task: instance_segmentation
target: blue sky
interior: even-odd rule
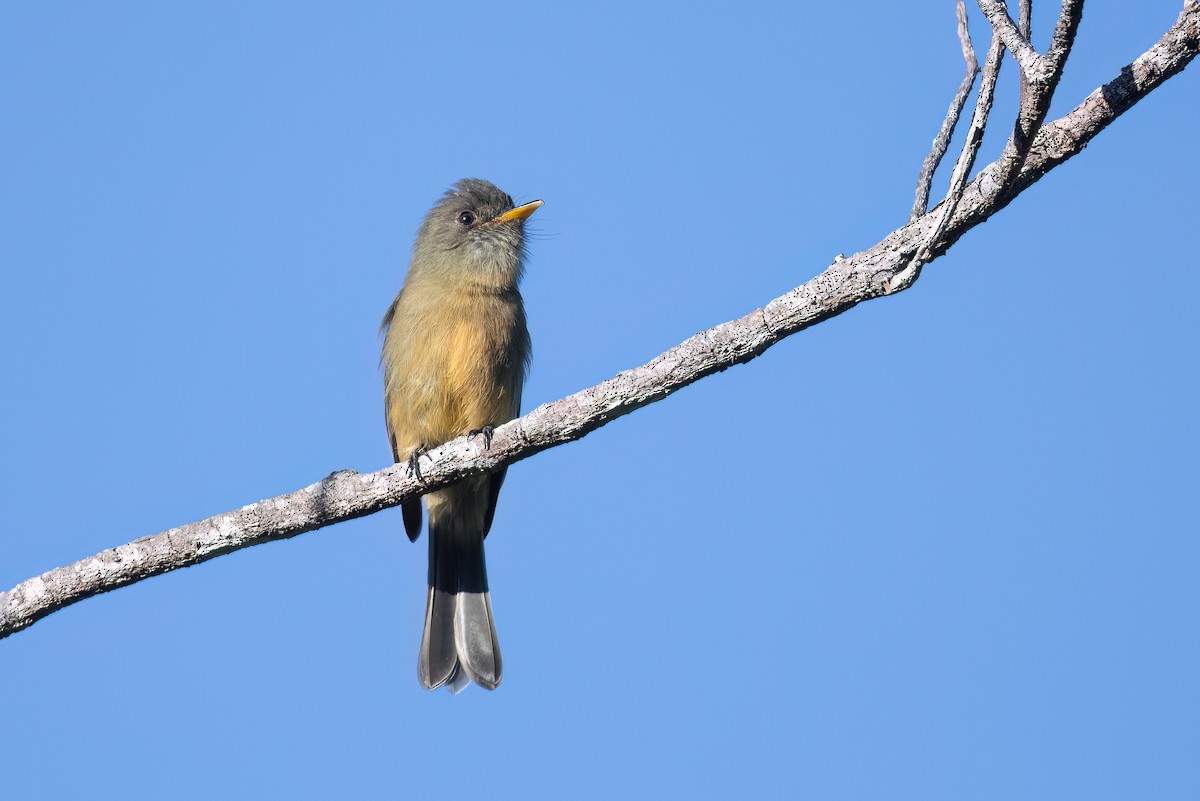
[[[393,511],[236,554],[76,605],[0,643],[0,793],[54,798],[731,797],[765,794],[832,799],[1186,798],[1200,794],[1200,672],[1195,341],[1198,70],[1193,65],[929,268],[915,286],[790,338],[762,357],[511,469],[487,551],[506,678],[498,692],[424,693],[414,675],[424,600],[425,545],[410,546]],[[0,220],[3,458],[0,588],[114,545],[308,484],[337,469],[375,470],[386,464],[376,328],[401,281],[419,217],[460,176],[486,177],[520,199],[543,198],[524,287],[535,351],[526,410],[641,363],[699,330],[743,314],[885,235],[906,218],[917,171],[962,72],[950,2],[837,4],[344,4],[268,3],[4,4],[0,9]],[[1062,114],[1149,46],[1176,19],[1180,2],[1091,0],[1052,115]],[[1015,71],[1006,64],[982,164],[997,154],[1014,107]],[[1042,3],[1036,22],[1044,46],[1054,4]],[[986,49],[986,27],[972,12],[978,49]]]

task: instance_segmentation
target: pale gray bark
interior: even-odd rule
[[[915,199],[908,222],[913,222],[928,211],[928,204],[933,177],[948,148],[954,131],[979,71],[978,61],[970,38],[965,4],[964,0],[957,0],[956,7],[957,32],[966,66],[966,71],[923,165],[918,177]]]
[[[1037,57],[1037,69],[1033,72],[1026,71],[1023,64],[1019,110],[1011,137],[998,161],[1003,167],[998,180],[1007,184],[1021,170],[1034,137],[1043,124],[1075,39],[1076,32],[1082,17],[1083,0],[1063,0],[1060,13],[1046,53]],[[1032,24],[1026,9],[1021,7],[1021,29],[1012,28],[1011,32],[1017,39],[1007,35],[1012,24],[1006,12],[1001,17],[1007,25],[1001,33],[1007,47],[1010,40],[1032,50],[1028,36],[1023,32]],[[983,1],[981,5],[993,5]]]
[[[1022,35],[1017,26],[1008,14],[1006,0],[978,0],[978,5],[987,18],[993,29],[1000,37],[1004,44],[1013,55],[1026,79],[1032,82],[1043,80],[1046,66],[1043,59],[1030,44],[1028,37]],[[1075,5],[1082,6],[1081,0],[1073,0]]]
[[[1019,33],[1025,41],[1032,43],[1032,0],[1020,0],[1018,26]],[[1019,101],[1022,108],[1028,104],[1029,82],[1024,71],[1021,71],[1019,78]]]
[[[935,211],[935,223],[910,261],[909,265],[890,279],[889,288],[902,289],[914,282],[923,266],[931,260],[931,256],[949,226],[966,188],[967,179],[981,145],[994,98],[994,92],[1005,47],[994,31],[983,71],[977,103],[965,138],[965,142],[952,174],[947,196]]]
[[[621,373],[597,385],[539,408],[497,429],[490,450],[484,451],[481,440],[459,439],[431,451],[419,482],[400,464],[369,474],[338,472],[309,487],[123,545],[28,580],[0,595],[0,639],[24,628],[60,608],[92,596],[247,547],[292,536],[385,509],[473,473],[486,472],[580,437],[616,418],[662,398],[699,379],[753,359],[781,339],[845,311],[862,302],[903,290],[914,280],[912,265],[937,257],[973,227],[993,215],[1052,168],[1082,151],[1089,141],[1126,110],[1192,61],[1200,47],[1200,2],[1188,0],[1179,19],[1154,46],[1065,116],[1038,128],[1010,179],[1013,161],[1002,156],[964,186],[953,213],[942,219],[942,205],[899,229],[868,250],[835,261],[815,278],[743,317],[701,332],[642,366]]]

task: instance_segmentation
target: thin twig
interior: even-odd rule
[[[928,201],[933,178],[942,159],[947,151],[955,129],[979,70],[979,66],[969,34],[964,0],[958,0],[956,7],[958,36],[966,66],[966,71],[941,127],[924,162],[917,181],[916,197],[909,218],[910,223],[928,212]]]
[[[1083,0],[1063,0],[1060,14],[1051,38],[1050,46],[1042,57],[1050,74],[1057,80],[1070,53],[1082,15],[1083,5]]]
[[[867,251],[839,259],[812,280],[741,318],[701,332],[646,364],[558,401],[545,405],[495,430],[491,450],[463,437],[434,450],[421,484],[400,464],[367,475],[341,471],[310,487],[114,548],[25,581],[0,596],[0,639],[27,627],[55,611],[95,595],[252,546],[289,537],[388,508],[471,475],[491,471],[557,445],[577,439],[623,415],[662,398],[706,376],[753,359],[781,339],[851,309],[858,303],[897,292],[891,280],[911,263],[911,255],[925,244],[935,211],[897,230]],[[1068,114],[1042,127],[1031,146],[1024,166],[1004,194],[991,190],[1004,166],[998,161],[984,168],[965,188],[957,209],[929,258],[936,258],[972,228],[997,212],[1051,169],[1075,155],[1116,118],[1192,61],[1200,48],[1200,3],[1190,0],[1178,20],[1154,46]]]
[[[1023,39],[1032,45],[1032,0],[1020,0],[1019,8],[1018,29]],[[1019,104],[1022,108],[1026,106],[1029,89],[1029,82],[1024,71],[1019,70]]]
[[[1024,76],[1032,83],[1038,83],[1044,80],[1045,66],[1041,57],[1032,46],[1028,38],[1022,35],[1008,13],[1005,0],[978,0],[978,4],[995,32],[1001,36],[1004,44],[1013,54]]]
[[[946,198],[934,211],[936,223],[912,257],[908,266],[893,278],[897,288],[903,288],[914,281],[949,224],[965,189],[967,180],[980,148],[994,99],[994,94],[1005,47],[998,33],[994,31],[986,58],[976,105],[963,147],[955,166]]]

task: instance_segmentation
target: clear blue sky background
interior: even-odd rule
[[[1104,799],[1200,797],[1200,539],[1196,517],[1198,270],[1196,245],[1200,68],[1192,66],[927,270],[912,291],[863,306],[568,446],[544,453],[511,469],[487,553],[507,674],[498,692],[424,693],[414,675],[424,600],[425,545],[409,545],[395,511],[237,554],[82,603],[0,643],[0,794],[7,798],[540,798]],[[746,313],[904,222],[917,170],[963,70],[949,1],[921,3],[552,4],[548,3],[6,3],[0,6],[0,334],[3,363],[0,588],[114,545],[308,484],[336,469],[376,470],[387,463],[375,329],[401,281],[419,217],[452,180],[479,175],[523,199],[543,198],[525,289],[536,353],[526,409],[641,363],[700,329]],[[1053,114],[1062,114],[1149,46],[1175,20],[1181,3],[1091,0]],[[996,155],[1013,109],[1016,73],[1007,65],[984,160]],[[1040,2],[1037,43],[1045,45],[1055,8]],[[987,29],[972,10],[979,49]]]

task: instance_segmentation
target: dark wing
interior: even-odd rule
[[[485,539],[492,525],[497,503],[499,493],[506,475],[507,467],[497,471],[490,476],[487,489],[488,495],[483,532]]]
[[[390,327],[393,320],[402,295],[404,291],[401,290],[386,311],[379,328],[378,334],[381,336],[385,335],[387,331]]]
[[[402,510],[402,516],[406,532],[410,541],[415,542],[420,536],[422,525],[422,509],[420,497],[416,499],[404,502],[401,506]]]
[[[420,537],[423,519],[421,500],[419,498],[402,503],[402,516],[406,532],[409,539],[414,542]],[[386,336],[395,317],[403,292],[400,292],[387,310],[380,325],[379,332],[381,336]],[[398,451],[396,437],[391,425],[391,421],[385,410],[385,420],[394,461],[400,462],[401,458]]]

